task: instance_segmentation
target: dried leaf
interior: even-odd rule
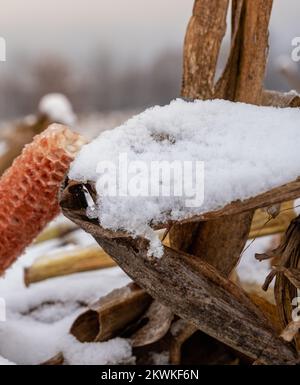
[[[59,353],[50,359],[40,364],[40,365],[44,366],[48,366],[52,365],[55,366],[59,365],[63,365],[65,360],[64,361],[64,357],[62,353]]]
[[[274,258],[275,256],[276,258],[276,253],[275,255],[273,251],[272,251],[268,251],[270,252],[260,253],[256,253],[255,256],[256,259],[261,262],[262,261]]]
[[[286,278],[288,278],[291,283],[298,289],[300,289],[300,270],[295,268],[282,268],[282,272],[283,271]]]
[[[128,286],[113,291],[95,303],[89,306],[89,310],[78,316],[71,327],[70,333],[74,336],[81,342],[86,342],[105,341],[114,337],[128,326],[131,322],[135,322],[143,313],[151,303],[152,299],[145,291],[134,284],[129,284]]]
[[[133,347],[139,347],[152,344],[164,337],[167,333],[173,320],[174,316],[173,312],[167,307],[163,305],[157,301],[153,301],[149,308],[145,313],[139,320],[142,324],[146,323],[143,327],[138,330],[130,337],[131,343]]]
[[[275,262],[279,265],[276,267],[277,271],[275,286],[275,296],[280,318],[282,328],[287,327],[293,320],[293,305],[294,299],[298,297],[299,278],[300,260],[300,217],[298,217],[292,221],[285,235],[279,248],[280,252],[280,256]],[[300,336],[295,336],[295,345],[298,351],[300,350]]]
[[[263,283],[262,289],[265,291],[267,291],[271,283],[275,277],[278,271],[274,268],[268,275],[265,280],[264,285]]]
[[[26,287],[33,283],[39,282],[47,279],[71,274],[99,269],[102,269],[115,266],[115,263],[100,247],[94,246],[83,247],[68,251],[61,252],[61,251],[56,254],[47,255],[36,259],[32,265],[24,269],[24,280]]]
[[[276,306],[264,297],[261,296],[256,293],[249,293],[249,295],[252,300],[263,312],[270,321],[272,324],[277,333],[280,334],[281,330],[282,330],[281,327]]]
[[[178,319],[172,326],[171,332],[172,336],[170,348],[170,363],[176,365],[181,364],[182,354],[182,346],[198,329],[196,326],[181,319]]]

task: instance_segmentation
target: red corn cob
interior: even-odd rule
[[[0,180],[0,276],[6,270],[35,238],[48,222],[52,220],[59,212],[58,195],[59,187],[70,164],[83,142],[82,137],[61,125],[53,124],[41,134],[35,137],[32,143],[25,146],[21,155],[17,158],[9,169],[5,172]]]

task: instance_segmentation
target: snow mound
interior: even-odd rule
[[[69,365],[107,365],[125,362],[132,357],[132,349],[129,341],[117,337],[106,342],[98,343],[79,343],[73,336],[69,335],[66,338],[65,346],[63,352],[64,357]]]
[[[23,256],[19,258],[0,280],[0,299],[6,303],[6,322],[0,322],[0,366],[2,358],[21,365],[37,365],[62,352],[66,355],[67,363],[78,363],[80,359],[79,353],[81,344],[73,340],[69,333],[70,327],[79,314],[86,310],[86,304],[94,302],[114,289],[122,287],[128,284],[130,280],[120,268],[116,267],[79,273],[50,279],[26,287],[24,283],[24,268],[29,266],[38,258],[44,255],[50,255],[62,249],[61,240],[57,239],[31,245]],[[102,343],[97,344],[97,356],[89,355],[89,351],[96,348],[92,345],[85,345],[82,351],[82,363],[109,363],[114,364],[120,361],[126,360],[129,354],[128,341],[119,341],[103,347],[106,352],[100,355]],[[83,230],[78,230],[75,235],[79,246],[83,246],[89,243]],[[115,353],[108,347],[113,345],[118,349]],[[89,236],[91,244],[96,245],[95,241]],[[59,223],[62,219],[57,219],[52,223]],[[66,251],[70,246],[65,246]]]
[[[0,358],[0,366],[11,366],[15,365],[15,364],[1,357]]]
[[[57,93],[53,93],[44,96],[41,100],[39,104],[39,112],[48,116],[53,122],[58,123],[64,124],[72,126],[76,120],[76,116],[73,111],[72,106],[70,102],[65,95]]]
[[[111,131],[104,132],[90,143],[84,146],[71,166],[69,177],[82,182],[95,181],[98,198],[97,207],[88,208],[88,216],[98,217],[102,227],[114,230],[126,230],[134,236],[142,235],[150,240],[149,255],[162,256],[162,245],[149,225],[185,218],[221,208],[228,203],[240,199],[246,199],[296,179],[299,175],[300,153],[299,149],[300,141],[299,130],[300,110],[290,108],[282,109],[271,107],[261,107],[221,100],[188,102],[178,99],[163,107],[157,106],[149,109]],[[157,161],[171,163],[176,162],[184,165],[187,161],[195,167],[184,169],[184,176],[188,182],[189,188],[181,194],[157,194],[156,185],[158,179],[153,177],[153,171],[158,169]],[[158,175],[160,188],[175,186],[182,174],[176,169],[167,180],[163,174]],[[187,199],[195,198],[204,189],[204,199],[202,204],[187,206]],[[204,162],[204,183],[195,166],[199,162]],[[111,172],[110,164],[115,165],[116,172]],[[135,186],[135,195],[130,193],[132,186]],[[124,188],[124,178],[127,178],[126,192]],[[115,185],[118,189],[109,189]],[[108,172],[104,170],[107,165]]]

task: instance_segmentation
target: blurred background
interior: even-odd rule
[[[0,36],[6,40],[7,62],[0,62],[0,176],[21,152],[25,144],[32,141],[33,136],[43,131],[52,121],[69,124],[89,138],[120,124],[135,113],[155,104],[165,104],[180,95],[183,43],[187,25],[192,13],[193,0],[1,0]],[[114,341],[83,346],[68,333],[73,322],[92,303],[113,289],[126,284],[129,279],[98,246],[92,238],[61,215],[46,228],[0,281],[0,297],[6,300],[8,322],[0,322],[0,356],[19,364],[39,364],[63,351],[65,363],[85,364],[132,363],[131,347],[120,340],[117,349]],[[300,64],[292,62],[292,38],[300,35],[300,0],[275,0],[270,29],[270,57],[266,78],[266,88],[284,91],[296,88],[300,93]],[[246,290],[262,294],[261,286],[270,269],[269,261],[258,263],[254,258],[255,253],[264,253],[277,247],[281,236],[277,234],[248,241],[238,272],[238,279]],[[217,76],[225,64],[229,49],[230,27],[223,41]],[[282,210],[284,219],[278,223],[282,232],[296,215],[291,204]],[[224,351],[209,341],[204,340],[205,349],[212,344],[204,358],[209,360],[214,350],[220,350],[220,358],[225,359]],[[154,363],[168,363],[168,358],[163,351],[161,355],[151,354]],[[256,231],[260,234],[262,229],[269,221],[262,215]],[[230,364],[236,364],[237,360],[232,358],[230,349]],[[69,100],[56,93],[66,94]],[[87,328],[94,329],[94,324]]]
[[[0,121],[23,116],[36,111],[38,102],[43,95],[52,92],[60,92],[66,94],[79,115],[89,115],[93,113],[110,113],[114,111],[138,111],[153,104],[164,104],[180,94],[183,41],[187,24],[192,12],[193,0],[75,0],[54,0],[50,1],[30,0],[23,2],[16,0],[3,0],[0,15],[0,35],[6,39],[7,49],[7,62],[0,62]],[[274,8],[272,18],[270,35],[271,45],[269,65],[266,81],[266,87],[285,91],[297,87],[298,67],[290,58],[292,48],[291,41],[293,37],[299,36],[300,2],[296,0],[274,0]],[[221,69],[228,49],[228,34],[224,41],[220,64]]]

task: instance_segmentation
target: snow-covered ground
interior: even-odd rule
[[[52,240],[29,247],[25,254],[9,269],[4,277],[0,279],[0,297],[6,301],[6,322],[0,322],[0,358],[0,364],[7,364],[6,360],[18,364],[39,364],[62,352],[68,364],[95,364],[118,363],[126,361],[132,356],[131,346],[128,341],[120,338],[116,338],[104,343],[88,343],[82,344],[69,334],[70,327],[75,318],[85,309],[84,304],[91,303],[115,288],[125,286],[130,280],[118,267],[95,271],[75,274],[68,276],[50,279],[30,286],[26,288],[23,281],[24,268],[29,266],[38,257],[51,253],[61,248],[59,240]],[[240,276],[243,281],[262,284],[269,268],[267,262],[258,263],[254,258],[255,252],[262,252],[270,247],[270,237],[256,240],[245,252],[238,270]],[[95,243],[90,236],[79,230],[76,237],[83,246]]]
[[[38,283],[26,288],[23,281],[23,274],[24,268],[30,265],[37,257],[51,252],[61,247],[58,240],[54,240],[31,246],[21,258],[6,273],[5,277],[0,279],[0,297],[6,301],[6,322],[0,322],[0,356],[12,362],[19,364],[38,364],[61,352],[70,364],[101,364],[121,362],[131,356],[131,348],[128,342],[119,338],[104,343],[90,344],[81,344],[68,334],[69,329],[76,316],[86,308],[82,305],[95,301],[115,288],[121,287],[127,284],[130,280],[119,268],[110,268],[103,270],[81,273],[63,277],[51,279]],[[78,237],[85,246],[94,242],[91,237],[79,230]]]

